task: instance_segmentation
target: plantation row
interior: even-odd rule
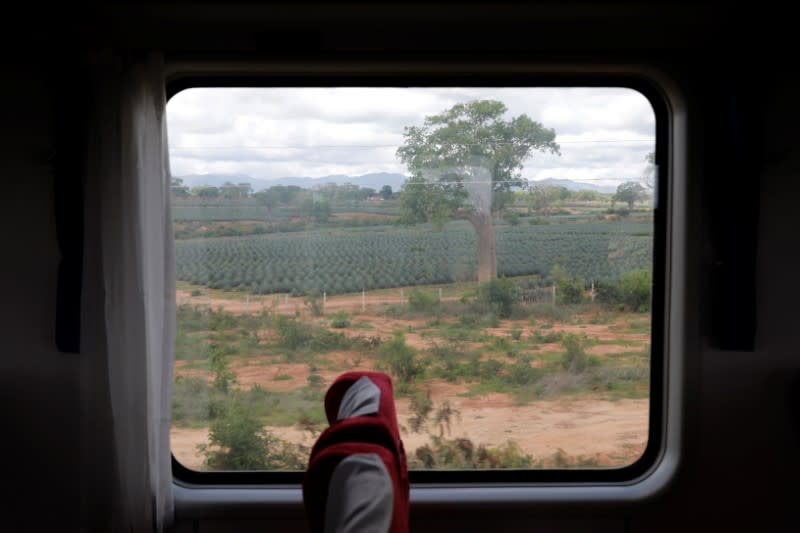
[[[283,222],[289,220],[293,217],[304,216],[308,213],[299,207],[284,207],[280,206],[274,207],[269,211],[262,205],[253,202],[243,203],[193,204],[173,203],[173,219],[177,221],[227,221],[250,220]],[[362,204],[357,207],[357,211],[361,213],[387,215],[399,215],[399,209],[395,206],[366,206]],[[351,211],[355,209],[353,205],[334,203],[330,205],[333,213]]]
[[[176,243],[177,279],[215,288],[247,290],[259,294],[279,292],[305,293],[314,289],[332,294],[391,287],[445,283],[474,280],[477,269],[476,236],[467,222],[449,223],[442,232],[427,228],[400,228],[392,226],[374,226],[353,231],[318,231],[180,242]],[[498,274],[504,277],[534,274],[547,275],[555,264],[559,264],[571,275],[598,281],[616,279],[620,274],[635,269],[652,267],[652,226],[650,222],[616,221],[538,226],[502,226],[496,228]]]

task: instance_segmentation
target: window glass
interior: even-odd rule
[[[636,90],[616,87],[538,88],[349,88],[195,88],[177,93],[167,104],[177,273],[177,325],[171,444],[176,460],[192,470],[303,470],[314,438],[326,427],[322,402],[328,384],[344,371],[355,369],[383,370],[393,378],[402,433],[411,469],[490,469],[619,468],[638,460],[647,444],[650,401],[650,367],[655,168],[655,115],[649,101]]]

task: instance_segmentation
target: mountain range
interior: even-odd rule
[[[378,191],[385,185],[390,185],[393,191],[398,191],[408,176],[398,173],[387,173],[370,173],[358,176],[340,175],[331,175],[318,178],[306,177],[287,177],[271,179],[258,179],[242,174],[193,174],[174,177],[182,179],[184,184],[190,187],[205,185],[218,187],[227,182],[236,183],[249,183],[254,191],[259,191],[277,185],[293,185],[308,189],[320,184],[333,183],[340,184],[349,183],[364,188],[371,188]],[[617,189],[613,186],[591,184],[565,179],[547,178],[542,180],[535,180],[531,182],[542,185],[561,186],[571,190],[590,190],[605,193],[613,193]]]

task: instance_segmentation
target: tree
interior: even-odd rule
[[[260,204],[266,207],[268,213],[271,213],[274,207],[280,205],[287,205],[294,201],[302,190],[299,186],[289,186],[277,185],[257,192],[253,195]]]
[[[227,181],[220,187],[220,191],[223,197],[227,199],[235,199],[240,197],[241,193],[239,186],[229,181]]]
[[[278,195],[270,189],[255,192],[254,196],[258,203],[262,205],[266,208],[268,214],[271,214],[273,208],[280,203],[280,199]]]
[[[379,195],[385,200],[391,199],[393,194],[392,186],[388,185],[384,185],[380,190]]]
[[[239,196],[242,198],[248,198],[252,192],[252,188],[251,184],[244,182],[237,184],[239,191]]]
[[[544,216],[549,216],[551,206],[556,202],[562,201],[570,196],[570,191],[564,187],[560,186],[544,185],[534,185],[529,188],[528,195],[528,204],[530,209],[537,212],[541,212]]]
[[[182,178],[177,178],[173,177],[171,180],[171,191],[174,197],[179,197],[184,198],[190,195],[188,186],[184,185]]]
[[[215,198],[219,196],[219,189],[213,186],[201,185],[202,186],[197,186],[192,189],[192,194],[200,197],[209,198]]]
[[[451,218],[468,220],[476,231],[478,254],[478,281],[483,282],[496,278],[496,252],[492,215],[503,210],[513,198],[513,189],[526,187],[526,181],[519,176],[524,162],[536,150],[560,154],[554,130],[545,128],[524,114],[506,121],[502,118],[508,109],[502,102],[491,100],[478,100],[457,104],[440,114],[426,117],[422,126],[405,127],[404,142],[397,151],[397,155],[410,171],[411,177],[405,182],[400,195],[402,218],[406,223],[431,222],[440,227]]]
[[[304,213],[311,219],[318,223],[324,223],[328,221],[332,213],[332,212],[329,202],[325,200],[319,201],[315,201],[309,198],[310,199],[305,200],[302,207]]]
[[[646,192],[644,187],[637,181],[629,181],[619,185],[613,199],[616,201],[627,202],[629,210],[633,208],[635,202],[646,198]]]

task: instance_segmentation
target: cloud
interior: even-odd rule
[[[172,171],[175,175],[209,172],[227,172],[250,175],[255,178],[341,174],[357,175],[372,172],[405,172],[395,156],[406,126],[421,125],[426,116],[442,112],[458,102],[488,98],[503,101],[508,109],[507,118],[524,114],[555,130],[561,147],[561,157],[535,152],[523,168],[523,176],[565,177],[591,179],[619,179],[623,176],[639,176],[644,170],[644,154],[654,149],[653,143],[640,141],[655,137],[655,118],[649,102],[635,90],[617,88],[355,88],[197,88],[180,92],[171,99],[167,108]]]

